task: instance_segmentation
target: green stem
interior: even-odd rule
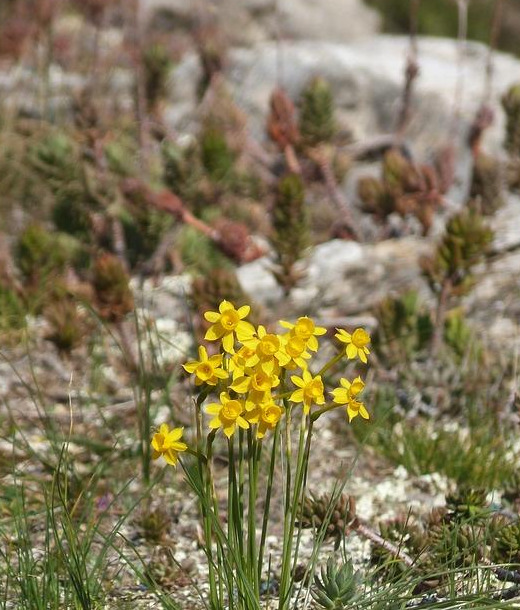
[[[341,351],[334,357],[325,364],[320,370],[317,375],[321,376],[326,372],[333,366],[338,362],[345,356],[345,352]]]
[[[280,583],[279,606],[279,610],[287,610],[290,599],[292,587],[292,564],[291,560],[293,545],[293,538],[297,508],[302,486],[304,466],[306,431],[306,418],[302,417],[300,429],[294,486],[292,489],[292,495],[290,488],[285,504],[284,534],[282,562]],[[287,470],[290,471],[290,450],[289,448]]]
[[[262,528],[260,542],[258,564],[258,582],[261,583],[261,577],[267,532],[269,517],[274,475],[276,456],[280,435],[280,423],[276,427],[273,438],[273,442],[269,467],[263,515],[262,524]]]

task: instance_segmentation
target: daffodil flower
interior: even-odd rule
[[[369,414],[364,404],[357,399],[357,396],[361,393],[365,386],[365,384],[359,376],[351,382],[344,378],[340,379],[340,387],[333,390],[331,393],[333,397],[333,401],[338,404],[345,405],[348,417],[350,422],[358,415],[365,419],[369,420]]]
[[[219,379],[225,379],[228,377],[228,373],[221,368],[222,360],[222,356],[221,354],[208,357],[207,351],[204,346],[199,346],[198,350],[199,356],[199,361],[194,360],[186,363],[182,366],[189,374],[195,374],[195,384],[200,385],[204,383],[214,386],[217,384]]]
[[[307,370],[303,370],[302,377],[294,376],[296,375],[291,376],[291,381],[299,388],[291,394],[289,400],[298,403],[303,402],[304,408],[304,413],[308,414],[313,403],[319,405],[324,404],[325,400],[324,395],[324,385],[320,375],[313,377],[312,374]]]
[[[343,329],[337,329],[338,331],[334,336],[342,342],[346,344],[346,354],[347,358],[352,359],[358,357],[363,363],[367,364],[367,356],[370,352],[367,346],[371,340],[370,336],[363,328],[358,328],[351,334]]]
[[[204,314],[205,319],[212,323],[205,335],[205,340],[213,341],[221,339],[223,348],[227,353],[233,353],[235,337],[242,343],[247,340],[252,338],[255,332],[253,325],[243,320],[250,313],[250,307],[246,305],[242,306],[237,311],[232,303],[225,300],[220,303],[218,312],[209,311]]]
[[[319,346],[318,341],[316,337],[326,334],[326,328],[322,327],[317,327],[312,319],[306,316],[298,318],[295,324],[282,320],[279,322],[282,327],[290,329],[293,334],[304,342],[307,348],[313,351],[317,351]]]
[[[286,335],[282,335],[282,348],[289,358],[289,360],[282,366],[290,371],[297,368],[306,369],[307,367],[306,360],[312,357],[306,350],[306,342],[292,333],[287,333]]]
[[[217,429],[222,428],[225,435],[229,438],[234,434],[237,426],[245,429],[249,428],[249,422],[243,416],[245,409],[244,400],[231,399],[228,393],[222,392],[220,395],[220,403],[213,403],[208,405],[205,410],[209,414],[214,415],[214,417],[209,423],[210,429]]]
[[[178,453],[186,451],[188,447],[185,443],[180,441],[183,433],[183,427],[171,429],[170,431],[168,424],[162,423],[158,432],[154,434],[151,443],[153,449],[152,458],[157,459],[162,455],[168,464],[175,466],[178,461]]]

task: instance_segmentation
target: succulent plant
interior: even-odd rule
[[[87,329],[83,318],[78,310],[76,303],[72,300],[67,298],[62,298],[54,301],[45,308],[43,313],[50,327],[45,339],[53,343],[61,353],[69,353],[83,341]]]
[[[270,241],[275,253],[275,266],[272,272],[276,280],[287,295],[304,274],[296,268],[296,263],[302,258],[309,241],[309,225],[307,211],[305,207],[305,189],[301,177],[295,174],[289,174],[279,181],[272,212],[272,230]]]
[[[426,537],[420,526],[416,523],[409,519],[396,518],[388,521],[379,523],[380,536],[384,540],[391,543],[398,549],[409,555],[417,556],[422,548],[425,544]],[[382,545],[372,544],[371,549],[371,562],[379,568],[378,574],[388,580],[399,579],[408,569],[406,563],[395,553],[393,553]]]
[[[94,289],[97,308],[101,317],[111,322],[120,322],[124,316],[133,310],[134,306],[133,295],[129,285],[130,277],[119,259],[114,255],[106,253],[99,256],[94,264],[93,272],[92,285]]]
[[[336,563],[333,557],[329,557],[326,566],[323,566],[320,571],[320,576],[315,575],[314,580],[314,586],[311,590],[311,594],[317,605],[326,610],[347,610],[360,597],[359,584],[359,574],[354,572],[353,564],[350,559],[341,564]]]
[[[504,173],[502,163],[498,159],[480,152],[477,156],[474,163],[470,193],[470,197],[475,200],[479,206],[481,212],[485,215],[491,215],[503,206],[504,201],[502,196],[504,181]]]
[[[520,564],[520,522],[515,521],[497,529],[492,545],[492,559],[497,563],[509,563]]]
[[[460,487],[453,493],[446,496],[446,503],[450,517],[456,520],[471,519],[489,515],[489,511],[486,499],[487,493],[485,489],[478,489],[470,487]]]
[[[345,535],[346,530],[348,526],[355,518],[355,508],[353,500],[345,494],[341,494],[336,500],[334,506],[331,506],[333,499],[330,494],[317,495],[312,493],[306,497],[301,507],[300,523],[303,528],[312,528],[319,530],[326,525],[325,536],[334,539],[336,549],[338,548]]]
[[[516,157],[520,157],[520,82],[511,86],[502,98],[502,105],[506,114],[506,130],[505,147],[511,156]]]
[[[420,305],[418,295],[416,291],[411,290],[398,297],[389,297],[382,301],[376,309],[375,314],[378,321],[378,327],[373,336],[373,345],[378,355],[390,363],[406,362],[428,345],[433,331],[433,324],[431,316],[427,309]]]
[[[449,311],[444,322],[444,341],[453,351],[459,360],[467,356],[471,347],[475,348],[477,355],[480,350],[479,344],[471,327],[466,321],[463,310],[460,308]]]
[[[440,292],[445,284],[449,282],[452,294],[462,295],[468,293],[474,282],[472,271],[475,265],[481,261],[493,237],[493,232],[486,224],[482,216],[474,210],[466,208],[448,220],[446,227],[444,237],[437,247],[435,254],[430,258],[423,260],[423,271],[433,291]]]
[[[224,180],[231,174],[235,160],[235,155],[228,145],[225,135],[221,130],[214,126],[210,125],[205,128],[200,137],[201,157],[202,163],[206,171],[211,179],[218,182]]]
[[[166,97],[169,74],[172,66],[172,60],[169,51],[163,44],[156,42],[145,48],[143,52],[142,59],[144,70],[145,90],[146,100],[149,112],[157,116],[161,102]]]
[[[330,141],[334,135],[336,129],[334,117],[334,103],[332,91],[328,82],[321,77],[314,77],[302,92],[299,127],[303,142],[309,146],[315,146],[321,143]]]

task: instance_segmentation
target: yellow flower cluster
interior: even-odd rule
[[[310,372],[309,361],[319,347],[318,337],[325,335],[327,329],[317,326],[310,317],[301,317],[294,323],[279,321],[284,332],[277,334],[268,332],[262,324],[256,328],[245,319],[251,310],[249,306],[236,307],[231,303],[223,300],[217,312],[211,311],[205,313],[205,318],[211,325],[205,335],[205,341],[220,341],[221,353],[209,357],[205,347],[199,346],[198,358],[183,365],[184,369],[194,376],[196,386],[211,386],[219,397],[218,402],[212,402],[205,407],[206,413],[210,415],[209,428],[213,430],[221,429],[229,439],[238,428],[247,429],[255,426],[256,437],[261,440],[268,431],[274,430],[284,414],[283,400],[303,405],[303,413],[309,416],[314,405],[324,412],[340,405],[345,406],[349,421],[358,415],[367,420],[370,415],[359,398],[365,384],[359,376],[351,382],[342,377],[339,387],[330,392],[333,404],[326,405],[325,390],[322,375]],[[345,344],[344,355],[349,359],[358,358],[366,364],[370,337],[364,329],[357,329],[351,334],[342,329],[337,329],[336,339]],[[155,457],[163,455],[172,463],[172,454],[167,454],[168,436],[162,428],[152,442]]]

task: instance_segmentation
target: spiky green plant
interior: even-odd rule
[[[498,159],[480,152],[477,156],[474,163],[470,193],[470,197],[475,200],[479,206],[481,212],[485,215],[490,215],[497,211],[504,203],[503,196],[504,176],[503,165]]]
[[[346,610],[360,597],[359,584],[359,574],[354,572],[353,564],[351,560],[347,559],[344,563],[338,564],[333,557],[329,557],[326,566],[321,566],[320,575],[315,574],[314,581],[314,586],[311,590],[311,595],[318,606],[327,610]]]
[[[304,143],[309,146],[315,146],[321,143],[330,141],[334,135],[336,128],[334,116],[334,101],[331,86],[324,78],[318,76],[312,79],[305,88],[302,93],[299,127]]]
[[[95,291],[96,305],[99,313],[101,317],[109,321],[116,322],[120,321],[124,316],[133,310],[134,306],[133,294],[129,285],[130,277],[120,260],[114,255],[106,253],[98,257],[94,265],[93,270],[92,285]]]
[[[475,350],[474,354],[478,356],[481,348],[473,330],[466,320],[464,312],[460,307],[447,313],[444,325],[444,341],[453,351],[458,361],[468,356],[471,347]]]
[[[375,315],[378,321],[377,329],[373,336],[373,342],[374,348],[380,357],[390,364],[395,364],[408,361],[429,344],[433,330],[433,325],[431,315],[425,307],[421,306],[417,291],[411,290],[397,297],[389,297],[382,301],[376,309]]]
[[[214,181],[219,182],[225,180],[231,174],[235,160],[235,155],[228,144],[224,133],[214,125],[208,124],[203,131],[200,138],[201,159],[204,167],[210,178]]]
[[[465,295],[470,291],[475,281],[473,271],[475,266],[482,261],[493,238],[493,232],[487,225],[482,215],[474,209],[467,207],[447,221],[444,235],[433,255],[422,260],[422,270],[432,290],[437,296],[437,307],[431,352],[436,355],[442,343],[446,313],[451,297]]]
[[[341,494],[332,507],[333,497],[327,493],[319,495],[311,492],[304,500],[301,507],[300,523],[303,528],[313,528],[318,531],[325,526],[325,537],[334,539],[336,549],[338,549],[345,535],[348,525],[355,517],[355,513],[350,498],[345,494]]]
[[[493,232],[486,224],[482,216],[474,210],[466,208],[449,220],[446,226],[445,233],[433,256],[423,261],[423,271],[433,291],[439,293],[448,283],[451,292],[458,295],[466,294],[474,284],[473,268],[482,260],[493,237]]]
[[[509,563],[520,564],[520,524],[517,520],[497,529],[492,546],[492,556],[494,562],[501,563]]]
[[[142,60],[144,69],[145,89],[146,100],[149,112],[157,115],[161,103],[166,96],[167,92],[168,78],[173,63],[168,50],[162,43],[154,43],[143,50]]]
[[[272,232],[270,238],[270,242],[275,252],[275,266],[272,271],[276,280],[287,295],[303,276],[302,271],[296,268],[296,263],[302,259],[305,250],[309,242],[309,230],[308,215],[305,206],[305,190],[303,182],[300,176],[294,174],[290,174],[281,179],[278,185],[272,212]]]
[[[506,114],[506,130],[505,147],[511,156],[520,157],[520,82],[511,86],[502,98],[502,105]]]

